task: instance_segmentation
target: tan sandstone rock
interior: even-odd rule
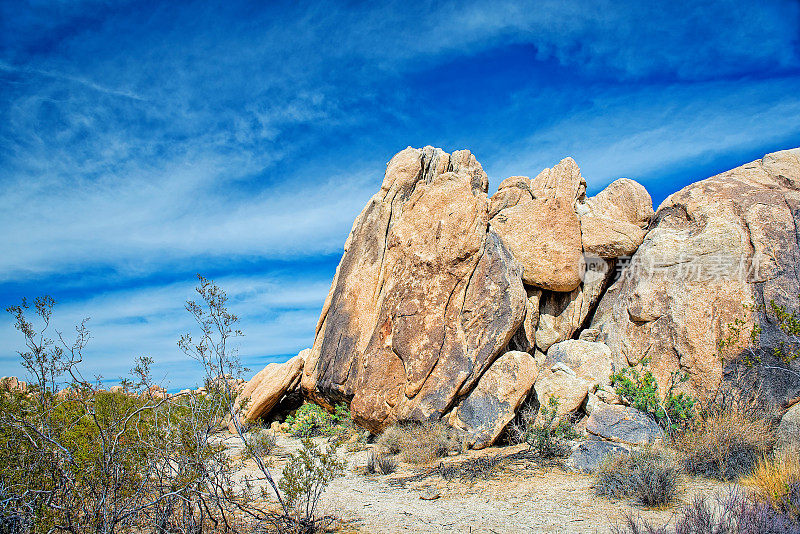
[[[20,380],[16,377],[10,376],[12,377],[4,377],[0,378],[0,391],[4,390],[7,391],[14,391],[22,393],[26,393],[28,390],[28,386],[26,382]]]
[[[523,320],[527,298],[521,280],[522,269],[489,225],[488,179],[474,156],[465,150],[448,154],[436,148],[413,149],[409,147],[390,160],[381,189],[370,201],[355,221],[317,327],[316,337],[303,374],[302,384],[305,394],[326,405],[348,400],[356,421],[375,432],[396,421],[438,419],[446,415],[460,397],[467,395],[509,342]]]
[[[552,365],[545,365],[541,371],[534,387],[537,398],[541,406],[548,406],[551,398],[555,397],[558,401],[557,415],[561,416],[576,411],[585,401],[593,383],[577,375],[575,371],[567,365],[561,362],[557,362]],[[537,419],[541,419],[541,413]]]
[[[666,199],[658,209],[650,230],[621,279],[607,291],[596,312],[592,326],[600,330],[600,338],[632,365],[645,357],[652,358],[650,366],[664,391],[673,372],[686,371],[690,377],[684,388],[701,397],[715,390],[721,382],[726,364],[738,357],[754,324],[758,323],[762,330],[760,343],[765,346],[774,345],[784,339],[774,323],[750,308],[768,306],[771,300],[796,310],[800,284],[797,267],[800,263],[800,253],[797,220],[800,215],[800,148],[767,155],[762,159],[688,186]],[[778,403],[796,392],[800,384],[791,374],[777,370],[759,369],[762,385]],[[742,320],[743,339],[719,352],[719,341],[730,338],[730,324]]]
[[[506,426],[514,417],[518,408],[527,396],[537,378],[539,365],[529,353],[517,351],[510,351],[498,358],[481,377],[476,387],[451,413],[448,419],[449,424],[466,432],[469,437],[466,444],[471,448],[480,449],[491,445],[500,435]]]
[[[585,322],[590,313],[596,306],[614,274],[614,265],[613,261],[596,258],[586,258],[586,269],[581,284],[570,292],[564,293],[545,291],[539,297],[538,325],[536,326],[535,339],[536,347],[543,352],[548,350],[552,344],[569,339]]]
[[[593,393],[597,388],[610,386],[610,376],[621,369],[628,362],[623,362],[620,357],[615,357],[608,346],[602,343],[570,339],[552,345],[547,352],[545,365],[551,367],[560,362],[572,369],[577,377],[590,382],[589,390]]]
[[[583,249],[585,253],[607,258],[616,258],[633,254],[643,241],[650,221],[654,213],[651,198],[643,186],[630,179],[617,179],[595,196],[578,203],[577,208],[580,219]]]
[[[523,279],[525,283],[552,291],[568,292],[579,286],[583,270],[583,265],[580,224],[574,207],[581,185],[585,186],[578,167],[571,158],[567,158],[551,169],[545,169],[531,182],[532,198],[528,197],[519,185],[510,185],[500,190],[493,196],[492,205],[495,209],[508,205],[491,218],[491,224],[510,251],[513,257],[523,265]],[[509,196],[508,190],[519,192],[519,198]]]
[[[255,421],[264,416],[277,404],[286,393],[298,387],[305,360],[311,349],[306,349],[285,363],[272,363],[268,365],[247,382],[237,398],[237,406],[244,404],[245,408],[243,415],[244,420],[250,422]]]

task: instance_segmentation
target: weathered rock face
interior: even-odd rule
[[[571,158],[567,158],[552,169],[545,169],[530,184],[533,193],[525,189],[527,185],[523,177],[517,177],[493,196],[492,207],[496,209],[504,205],[491,220],[491,224],[516,259],[523,265],[523,280],[527,284],[554,291],[571,291],[580,285],[583,268],[580,225],[574,206],[581,179],[580,170]]]
[[[617,179],[597,195],[579,202],[576,207],[579,214],[584,252],[606,258],[615,258],[633,254],[644,239],[650,221],[654,213],[651,198],[643,186],[630,179]]]
[[[762,159],[686,187],[665,200],[659,208],[643,243],[638,249],[624,275],[605,294],[591,324],[600,330],[600,338],[632,365],[644,357],[652,358],[650,366],[661,385],[667,385],[673,372],[681,371],[689,374],[688,390],[701,397],[716,388],[721,382],[725,365],[740,354],[744,344],[735,342],[720,353],[719,342],[730,337],[730,325],[742,320],[742,343],[756,323],[762,328],[760,344],[771,345],[783,339],[775,324],[764,313],[754,312],[751,307],[768,307],[771,300],[792,310],[797,308],[796,296],[800,293],[800,253],[797,221],[800,216],[800,149],[769,154]],[[800,390],[800,381],[789,372],[761,370],[765,385],[777,403]]]
[[[538,375],[539,365],[529,353],[517,351],[512,351],[506,353],[496,360],[483,375],[475,388],[451,413],[448,422],[452,426],[465,430],[468,436],[467,446],[478,449],[491,445],[500,435],[506,426],[514,417],[517,410],[530,391]]]
[[[311,350],[305,349],[296,356],[285,363],[273,363],[269,364],[252,378],[244,387],[237,397],[237,405],[244,403],[245,407],[243,414],[243,420],[250,422],[255,421],[268,414],[286,394],[298,386],[303,368],[305,359]]]
[[[571,339],[560,342],[550,347],[546,355],[545,365],[552,366],[558,363],[562,363],[574,371],[577,376],[589,382],[590,386],[589,390],[593,392],[600,386],[606,387],[610,384],[610,376],[621,369],[623,364],[619,358],[615,357],[609,347],[602,343]]]
[[[544,170],[532,181],[525,177],[517,176],[504,180],[491,200],[490,221],[512,253],[524,266],[523,278],[531,301],[535,299],[539,309],[534,313],[528,309],[522,332],[515,336],[513,348],[528,351],[534,347],[544,352],[554,343],[568,339],[586,322],[615,273],[615,258],[632,254],[643,240],[653,211],[650,196],[642,186],[629,179],[618,179],[594,197],[585,198],[586,184],[575,161],[568,157],[553,168]]]
[[[796,402],[782,417],[777,432],[777,446],[782,447],[800,450],[800,402]]]
[[[539,298],[538,322],[535,333],[535,346],[542,351],[546,351],[555,343],[569,339],[585,322],[590,313],[595,307],[614,274],[614,261],[596,258],[587,258],[583,280],[579,286],[569,293],[545,292]]]
[[[586,429],[591,434],[610,441],[624,443],[630,445],[648,445],[663,440],[664,434],[660,426],[648,415],[633,408],[616,405],[602,405],[592,412],[587,422]]]
[[[609,455],[629,454],[630,452],[628,448],[622,444],[608,441],[594,437],[581,441],[565,462],[566,466],[575,470],[586,473],[593,473],[597,471],[605,458]]]
[[[409,148],[396,155],[388,164],[383,185],[356,219],[318,324],[316,337],[303,374],[302,385],[306,394],[328,405],[338,400],[350,400],[351,411],[358,422],[374,432],[398,420],[439,419],[453,408],[459,398],[469,393],[505,347],[522,322],[527,299],[521,280],[522,269],[489,225],[488,181],[480,165],[467,150],[448,154],[428,146],[422,150]]]

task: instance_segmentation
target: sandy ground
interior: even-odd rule
[[[633,502],[613,501],[594,495],[592,476],[567,472],[555,466],[543,466],[518,454],[526,447],[516,446],[473,451],[446,459],[445,463],[457,463],[482,455],[500,455],[506,458],[488,479],[475,479],[471,481],[446,480],[437,473],[430,473],[438,462],[428,466],[400,465],[396,473],[386,476],[364,474],[370,451],[346,452],[343,447],[339,450],[349,463],[344,476],[333,481],[323,496],[321,512],[341,518],[342,531],[374,534],[448,532],[491,533],[607,533],[624,520],[626,513],[641,517],[654,524],[662,525],[674,520],[675,512],[697,495],[728,491],[731,487],[715,482],[689,478],[684,481],[685,490],[680,502],[665,510],[648,510]],[[299,440],[280,434],[277,447],[272,456],[272,471],[278,477],[288,455],[300,447]],[[228,440],[235,454],[238,444],[233,440]],[[246,466],[244,472],[250,472],[252,467]]]

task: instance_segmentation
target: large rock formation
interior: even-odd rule
[[[683,386],[693,394],[703,396],[715,390],[723,379],[723,373],[745,348],[754,325],[761,326],[760,345],[771,346],[785,339],[768,312],[771,301],[795,311],[800,290],[800,234],[797,227],[800,207],[800,149],[795,149],[767,155],[762,159],[688,186],[666,199],[658,210],[645,239],[622,276],[604,295],[592,323],[600,332],[600,339],[633,366],[646,356],[663,392],[675,372],[688,373],[688,381]],[[764,387],[777,403],[796,393],[800,387],[797,375],[769,367],[781,367],[775,365],[759,368]],[[750,376],[748,388],[754,383]]]
[[[396,421],[442,419],[468,432],[470,444],[479,448],[495,441],[532,388],[539,401],[559,395],[561,411],[579,410],[594,417],[588,430],[607,440],[605,428],[623,425],[640,416],[606,403],[619,401],[606,387],[610,373],[647,357],[663,392],[676,372],[689,373],[684,387],[699,396],[719,386],[727,363],[741,353],[748,329],[760,324],[762,345],[786,339],[764,311],[772,300],[793,310],[800,290],[800,235],[796,227],[800,206],[800,164],[797,150],[781,152],[688,187],[668,198],[654,215],[650,197],[642,186],[628,179],[617,180],[593,197],[586,197],[586,182],[570,157],[532,179],[522,176],[507,178],[489,200],[487,175],[470,152],[407,148],[390,160],[381,188],[355,221],[317,326],[314,344],[306,360],[301,382],[304,394],[327,406],[346,400],[357,422],[375,432]],[[783,373],[776,398],[800,388],[789,373]],[[740,330],[739,343],[719,343],[731,340],[729,324]],[[755,369],[765,375],[770,366]]]
[[[375,432],[396,421],[444,418],[472,434],[469,441],[479,448],[495,440],[529,393],[545,351],[555,343],[569,339],[586,321],[613,274],[614,254],[627,253],[638,244],[652,211],[646,191],[632,181],[617,181],[609,191],[587,200],[586,183],[573,159],[568,158],[532,179],[522,176],[506,179],[491,200],[487,196],[488,180],[479,163],[467,150],[449,154],[431,147],[402,150],[388,164],[381,190],[373,197],[355,221],[317,327],[315,342],[303,370],[302,385],[305,394],[326,405],[348,400],[356,421]],[[588,225],[594,248],[603,253],[586,264],[583,254],[582,227]],[[591,227],[602,224],[605,229],[591,234]]]
[[[326,404],[347,399],[356,420],[375,432],[397,420],[439,419],[476,386],[479,379],[504,349],[524,318],[526,296],[521,279],[522,269],[489,224],[488,180],[479,163],[467,150],[448,154],[428,146],[421,150],[408,147],[390,160],[381,189],[369,202],[354,223],[317,328],[317,334],[303,374],[302,386],[308,395]]]
[[[583,268],[580,225],[574,205],[582,179],[579,168],[571,158],[567,158],[551,169],[545,169],[532,181],[522,176],[504,181],[491,202],[495,208],[504,205],[492,218],[491,223],[513,255],[523,266],[523,281],[527,284],[554,291],[571,291],[580,285]]]

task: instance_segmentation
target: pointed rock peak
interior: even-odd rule
[[[568,156],[551,169],[545,169],[536,176],[532,181],[532,186],[535,196],[539,198],[558,198],[573,202],[579,197],[579,190],[582,182],[585,190],[585,182],[581,175],[580,169],[575,161]]]

